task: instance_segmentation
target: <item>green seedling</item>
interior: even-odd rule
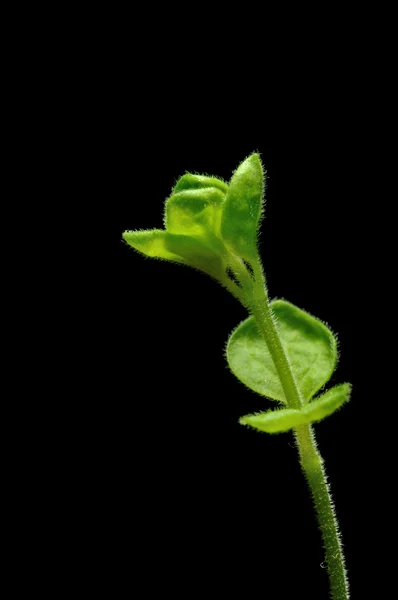
[[[312,424],[329,416],[349,400],[351,387],[347,382],[323,391],[337,365],[337,345],[335,336],[324,323],[285,300],[270,301],[257,242],[264,205],[265,176],[259,155],[253,154],[239,165],[228,184],[218,178],[187,173],[179,179],[165,205],[164,230],[126,231],[123,235],[125,242],[144,255],[187,265],[203,271],[218,281],[241,302],[251,315],[231,333],[225,353],[232,373],[251,390],[278,403],[278,409],[242,416],[239,422],[259,431],[275,434],[293,430],[301,464],[312,494],[316,512],[323,538],[332,600],[349,600],[348,583],[338,525],[325,473],[323,460],[316,445]]]

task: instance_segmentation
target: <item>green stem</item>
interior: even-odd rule
[[[300,462],[312,494],[319,524],[323,538],[326,558],[326,562],[329,574],[331,593],[331,597],[335,600],[349,600],[348,582],[344,564],[344,558],[337,520],[332,499],[330,492],[324,467],[324,462],[317,448],[315,437],[311,426],[300,426],[295,431],[297,444],[300,456]]]
[[[253,303],[251,307],[251,311],[256,321],[257,326],[265,340],[277,370],[289,407],[292,408],[300,409],[303,404],[302,397],[293,375],[291,367],[281,341],[274,318],[269,304],[265,278],[260,262],[253,264],[253,269],[255,281],[253,288]]]
[[[300,463],[310,488],[313,498],[317,517],[323,538],[330,583],[331,595],[333,600],[349,600],[348,582],[344,565],[344,559],[338,526],[333,503],[329,490],[323,460],[317,448],[315,437],[311,426],[303,425],[295,429],[295,436],[300,458]],[[300,409],[303,404],[303,400],[279,334],[269,303],[265,278],[260,261],[252,265],[254,272],[253,299],[250,309],[260,332],[264,338],[277,370],[285,395],[288,407]]]

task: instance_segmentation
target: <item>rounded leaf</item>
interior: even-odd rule
[[[182,235],[173,234],[166,232],[165,240],[166,248],[169,252],[182,258],[187,263],[221,281],[224,277],[225,270],[221,256],[208,246],[201,241],[193,237]]]
[[[277,300],[270,303],[277,321],[278,330],[296,380],[305,401],[309,400],[330,378],[335,368],[337,360],[337,344],[334,335],[322,322],[295,306],[285,301]],[[232,371],[243,383],[256,392],[274,400],[286,403],[284,391],[273,361],[263,337],[258,332],[254,318],[250,317],[238,326],[229,339],[227,346],[227,360]]]

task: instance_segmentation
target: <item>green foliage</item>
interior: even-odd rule
[[[239,165],[228,184],[216,177],[186,173],[178,180],[165,206],[165,230],[129,231],[122,234],[125,242],[144,255],[186,265],[203,271],[219,281],[249,310],[251,316],[238,326],[229,338],[226,354],[231,371],[251,390],[282,404],[283,408],[242,416],[240,423],[262,432],[279,433],[294,429],[302,467],[311,489],[324,542],[333,600],[349,600],[348,585],[336,519],[321,459],[309,424],[319,421],[332,414],[349,400],[351,387],[348,383],[335,386],[318,397],[313,397],[329,380],[336,366],[337,358],[337,344],[333,333],[319,320],[286,301],[278,300],[270,303],[257,246],[257,237],[263,209],[264,175],[259,155],[253,154]]]
[[[276,322],[276,326],[304,404],[301,410],[294,409],[273,411],[244,417],[241,422],[271,433],[286,431],[298,425],[321,420],[336,410],[344,401],[334,404],[331,399],[340,399],[344,389],[334,388],[335,392],[324,400],[320,398],[308,405],[314,395],[330,378],[336,366],[337,360],[337,343],[335,337],[325,324],[292,304],[281,299],[270,303]],[[266,342],[258,329],[254,318],[250,317],[237,327],[230,337],[226,349],[227,360],[232,371],[247,387],[268,398],[288,405],[281,378]],[[319,406],[319,410],[315,411],[315,406]],[[347,397],[349,392],[344,388]]]
[[[187,265],[201,270],[215,278],[221,280],[224,275],[224,267],[220,256],[204,243],[194,237],[169,233],[168,231],[153,229],[155,230],[137,231],[130,231],[123,234],[124,240],[131,246],[138,251],[147,256],[162,259]]]
[[[172,261],[186,264],[190,264],[180,256],[169,251],[167,247],[167,234],[164,230],[152,229],[154,230],[132,231],[127,231],[123,233],[123,238],[125,242],[139,252],[149,257]]]
[[[342,384],[332,388],[324,394],[318,397],[301,409],[286,409],[272,410],[255,414],[247,415],[240,418],[240,423],[246,425],[263,432],[272,433],[279,433],[284,432],[296,427],[314,422],[319,421],[332,414],[346,402],[350,399],[351,388],[350,384]]]
[[[227,282],[229,269],[238,281],[249,276],[241,259],[253,257],[256,253],[256,236],[261,210],[263,190],[263,177],[261,164],[258,154],[253,154],[242,163],[233,176],[229,186],[219,178],[187,173],[178,180],[165,204],[165,231],[155,230],[147,232],[128,231],[123,234],[124,241],[140,252],[149,256],[182,263],[199,269],[218,279],[224,286]],[[245,194],[239,200],[239,194],[246,190]],[[185,237],[180,240],[173,236],[177,235]],[[234,244],[233,238],[241,240]],[[228,284],[232,291],[235,286]],[[211,261],[210,267],[205,261]],[[192,241],[187,241],[188,236]],[[250,215],[248,219],[246,213]]]
[[[270,410],[270,411],[246,415],[240,418],[239,421],[242,425],[247,425],[259,431],[270,433],[279,433],[287,431],[304,423],[304,418],[301,411],[296,409],[281,409],[277,410]]]
[[[167,200],[165,210],[165,222],[166,230],[172,234],[180,234],[201,240],[203,244],[209,247],[222,258],[225,254],[225,250],[219,237],[220,231],[220,224],[223,204],[225,196],[219,189],[212,187],[202,189],[195,189],[183,191],[173,195]]]
[[[259,154],[253,154],[240,165],[235,172],[230,182],[226,197],[222,220],[222,235],[225,242],[233,252],[245,259],[255,259],[257,255],[257,246],[256,241],[262,208],[264,188],[264,176]]]
[[[179,179],[176,184],[174,188],[173,193],[175,193],[191,189],[208,188],[208,187],[217,188],[225,194],[227,192],[228,186],[224,181],[215,177],[211,177],[200,175],[187,173]]]
[[[216,177],[187,173],[178,180],[165,204],[165,230],[133,231],[123,233],[124,240],[131,246],[145,255],[183,264],[199,269],[213,277],[225,286],[250,309],[258,302],[258,296],[264,294],[265,284],[261,279],[261,270],[257,246],[257,235],[263,209],[264,175],[259,155],[254,153],[239,165],[228,184]],[[231,370],[239,380],[252,390],[272,400],[282,403],[287,408],[243,417],[241,422],[263,431],[273,432],[286,431],[301,424],[322,420],[342,405],[349,395],[347,387],[338,386],[311,402],[314,396],[329,380],[337,364],[337,347],[336,338],[327,326],[314,317],[286,301],[277,300],[268,304],[275,333],[280,339],[281,346],[278,351],[271,343],[273,335],[264,335],[264,329],[259,326],[258,312],[252,310],[252,315],[237,327],[230,337],[227,346],[226,355]],[[293,376],[293,385],[297,387],[302,406],[292,405],[286,393],[291,387],[287,386],[281,368],[284,359]],[[247,263],[257,266],[255,276],[247,269]],[[278,361],[278,352],[286,355]]]
[[[304,401],[308,402],[311,398],[330,378],[335,368],[337,359],[337,345],[334,335],[322,322],[288,302],[281,300],[276,300],[270,304],[276,319],[278,330],[297,383],[301,391]],[[254,318],[250,317],[242,323],[238,327],[231,335],[227,345],[227,358],[232,372],[246,385],[253,390],[271,399],[285,403],[287,402],[281,382],[271,355],[262,335],[258,331]]]

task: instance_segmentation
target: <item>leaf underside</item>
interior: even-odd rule
[[[217,188],[225,194],[227,192],[228,186],[224,181],[216,177],[211,177],[203,175],[194,174],[190,173],[186,173],[186,174],[179,178],[173,190],[173,194],[175,194],[182,191],[196,189],[213,188]]]
[[[250,259],[256,257],[257,247],[257,233],[262,210],[264,179],[262,164],[258,154],[253,154],[241,163],[233,175],[229,185],[219,178],[187,173],[176,182],[170,197],[166,200],[164,218],[165,230],[128,231],[123,234],[124,240],[135,249],[147,256],[182,263],[201,270],[217,279],[231,289],[226,272],[230,264],[238,264],[240,259]]]
[[[223,277],[225,269],[221,257],[199,239],[194,237],[170,233],[166,231],[153,229],[155,230],[135,231],[128,231],[123,234],[123,239],[131,246],[138,251],[147,256],[176,262],[200,269],[206,273],[218,279]]]
[[[346,383],[332,388],[322,395],[312,401],[299,410],[293,409],[285,409],[273,410],[245,416],[240,418],[240,423],[244,424],[263,432],[272,433],[278,433],[285,432],[295,427],[320,421],[333,413],[349,400],[350,396],[351,388],[350,384]]]

